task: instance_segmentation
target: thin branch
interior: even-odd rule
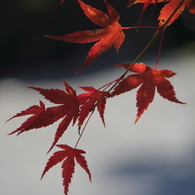
[[[123,73],[119,79],[117,79],[116,83],[114,83],[112,87],[107,91],[107,94],[106,94],[97,102],[96,103],[93,107],[93,109],[97,106],[114,87],[123,79],[133,66],[143,55],[148,49],[151,45],[162,32],[164,33],[164,31],[167,26],[167,25],[171,19],[178,10],[180,7],[186,0],[181,0],[180,2],[172,13],[163,25],[160,27],[158,29],[152,38],[140,53],[131,64],[127,70]]]
[[[79,133],[79,137],[76,143],[74,148],[76,149],[77,146],[85,130],[88,123],[94,112],[94,110],[93,110],[87,120],[80,134]],[[81,127],[82,126],[79,126],[79,132]]]

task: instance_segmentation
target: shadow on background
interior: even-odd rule
[[[145,180],[147,187],[144,191],[144,186],[140,185],[140,188],[143,188],[144,194],[147,195],[151,194],[160,195],[165,195],[163,194],[170,195],[195,195],[195,184],[194,186],[195,178],[195,173],[192,167],[194,168],[193,161],[189,162],[188,165],[186,163],[182,165],[182,164],[177,165],[175,164],[171,165],[163,162],[152,162],[152,160],[149,164],[142,162],[138,162],[130,165],[127,161],[123,161],[119,166],[114,166],[106,173],[112,178],[117,178],[119,183],[121,180],[126,182],[131,181],[136,178],[141,181]],[[127,190],[126,194],[131,194],[131,188],[129,188],[129,193]],[[155,193],[151,193],[151,189],[153,192]]]

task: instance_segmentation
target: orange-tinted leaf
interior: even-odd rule
[[[137,108],[137,114],[135,122],[137,122],[141,116],[148,107],[149,105],[153,100],[155,92],[155,88],[156,88],[158,93],[164,98],[170,101],[177,103],[184,104],[184,103],[180,101],[176,98],[174,88],[170,82],[165,78],[168,78],[173,76],[177,73],[175,73],[169,70],[156,70],[149,67],[142,63],[138,64],[139,63],[135,63],[130,70],[133,72],[140,73],[138,74],[134,74],[129,76],[125,78],[116,86],[111,94],[111,98],[112,97],[131,90],[141,85],[137,92],[136,98],[137,102],[136,104]],[[117,66],[120,66],[126,69],[128,69],[131,64],[131,63],[127,64],[117,64]]]
[[[117,52],[124,40],[125,36],[122,30],[121,26],[118,22],[119,18],[120,18],[118,14],[114,8],[108,4],[106,0],[104,0],[105,3],[107,8],[108,14],[104,13],[101,11],[86,4],[83,1],[79,0],[78,1],[86,16],[94,23],[104,28],[102,29],[89,30],[83,31],[75,32],[71,34],[67,34],[63,36],[57,36],[45,35],[46,37],[58,40],[67,42],[82,43],[86,43],[98,41],[90,50],[84,63],[84,65],[78,72],[82,70],[86,67],[100,55],[102,54],[102,52],[106,51],[113,45]]]
[[[23,132],[26,131],[31,130],[28,127],[33,123],[34,123],[35,120],[39,115],[40,114],[45,111],[45,106],[43,102],[41,100],[40,102],[40,106],[36,105],[34,105],[25,110],[20,112],[21,113],[18,113],[14,116],[8,120],[6,121],[8,121],[16,117],[19,117],[27,115],[34,115],[30,117],[21,125],[21,126],[14,131],[8,134],[10,135],[15,133],[19,133],[16,135],[18,135]]]
[[[78,1],[81,7],[84,12],[84,13],[91,21],[97,25],[105,28],[106,27],[111,24],[111,20],[109,16],[105,13],[103,13],[103,12],[84,3],[83,1],[79,0]]]
[[[107,32],[106,31],[105,29],[96,29],[94,30],[78,31],[71,34],[67,34],[63,36],[55,36],[45,35],[46,37],[58,40],[67,42],[82,43],[87,43],[96,41],[100,40],[103,36],[105,36]]]
[[[69,185],[71,182],[71,180],[75,170],[75,161],[85,170],[89,177],[90,182],[91,180],[91,174],[84,156],[81,154],[85,154],[85,151],[73,148],[67,145],[55,145],[58,147],[64,150],[60,151],[58,151],[53,154],[54,155],[50,157],[42,174],[41,178],[43,178],[43,177],[48,170],[58,163],[59,163],[63,161],[62,166],[62,174],[64,189],[64,194],[67,195],[69,190]]]
[[[165,23],[172,13],[177,7],[181,1],[182,0],[172,0],[164,6],[160,12],[160,14],[158,18],[159,22],[159,26],[161,26]],[[168,23],[167,25],[171,25],[183,12],[185,8],[186,7],[189,11],[190,12],[193,14],[195,14],[195,1],[193,0],[187,0],[183,2],[183,3],[178,10],[171,19]]]
[[[105,97],[101,100],[102,101],[98,103],[97,108],[103,123],[105,125],[104,117],[104,113],[106,101],[106,96],[104,95],[108,92],[102,91],[100,91],[92,87],[79,87],[88,93],[79,94],[78,97],[78,98],[80,102],[81,108],[80,106],[80,111],[78,121],[79,121],[78,125],[81,126],[88,115],[93,109],[93,106],[103,97]]]
[[[172,0],[168,3],[161,9],[160,14],[158,18],[159,22],[159,26],[162,26],[167,20],[172,13],[176,8],[180,2],[182,0]],[[167,25],[171,25],[175,20],[176,19],[179,17],[184,10],[185,8],[185,3],[183,3],[178,10],[170,20]]]

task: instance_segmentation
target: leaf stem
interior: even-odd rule
[[[94,112],[94,109],[89,116],[80,134],[79,133],[79,137],[75,145],[74,149],[76,149],[77,146],[85,130],[88,123]],[[79,129],[80,131],[80,127],[79,125]]]
[[[155,71],[158,67],[158,64],[161,52],[162,47],[162,43],[164,35],[164,30],[162,30],[160,40],[158,52],[156,60],[155,69]]]
[[[121,27],[123,30],[128,29],[135,29],[142,28],[146,28],[149,29],[147,28],[151,29],[149,28],[154,29],[159,29],[159,27],[149,26],[133,26],[131,27]]]

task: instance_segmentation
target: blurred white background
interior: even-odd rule
[[[82,168],[77,166],[70,187],[70,195],[106,195],[110,194],[115,195],[195,195],[195,57],[187,50],[183,49],[178,51],[173,52],[165,56],[164,60],[160,60],[159,69],[170,69],[178,74],[170,79],[175,88],[176,94],[179,100],[188,103],[184,105],[172,103],[162,98],[157,93],[153,102],[135,126],[134,122],[136,114],[135,100],[136,90],[130,92],[108,100],[105,113],[106,128],[104,128],[97,113],[92,117],[78,146],[77,147],[86,151],[86,159],[92,174],[92,183],[89,182],[87,175]],[[17,137],[15,135],[7,136],[7,134],[16,129],[26,118],[16,118],[5,124],[5,121],[17,113],[33,105],[38,104],[39,99],[43,101],[48,105],[51,104],[35,91],[24,87],[27,85],[48,88],[57,88],[64,89],[63,84],[61,80],[44,80],[24,81],[17,79],[6,78],[0,81],[0,154],[1,158],[0,179],[0,194],[5,195],[50,195],[63,194],[63,191],[60,164],[51,169],[40,182],[40,177],[48,159],[58,148],[54,148],[47,156],[46,153],[51,145],[56,128],[58,123],[45,128],[33,130],[22,134]],[[120,76],[123,70],[117,67],[116,69],[103,71],[83,77],[79,76],[73,79],[67,79],[68,83],[76,89],[80,86],[93,86],[98,88],[104,84],[111,81]],[[59,140],[58,144],[68,144],[73,147],[78,137],[77,127],[70,126],[64,136]],[[148,66],[154,67],[154,62],[147,62]]]

